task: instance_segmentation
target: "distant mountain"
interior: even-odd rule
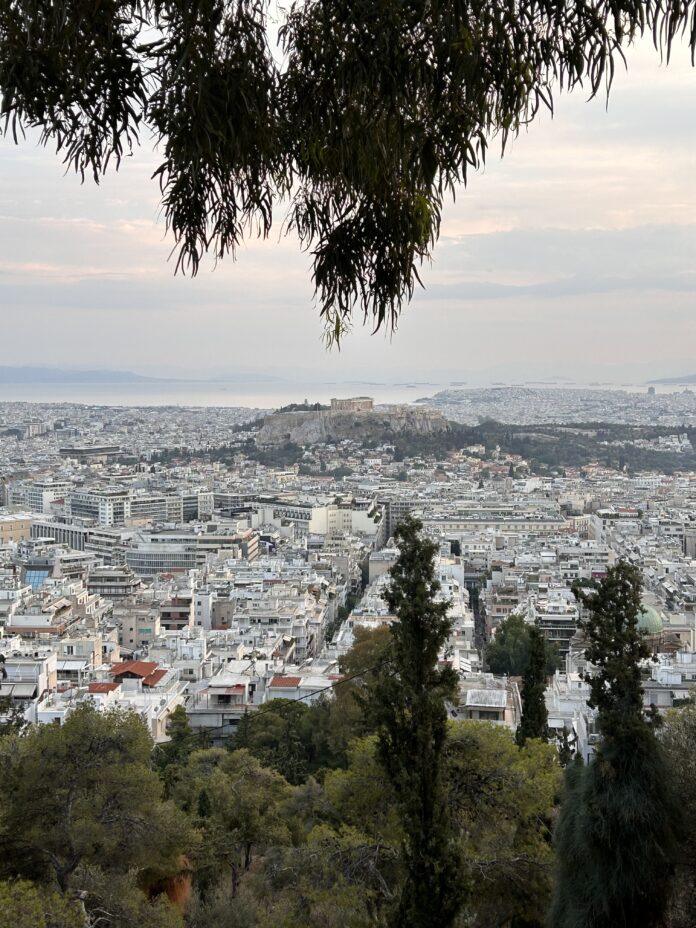
[[[113,384],[155,382],[162,382],[160,378],[156,378],[125,371],[99,370],[68,370],[56,368],[32,367],[27,366],[21,367],[0,366],[0,383],[7,384],[56,384],[60,383],[79,384]]]
[[[220,384],[276,382],[282,382],[282,378],[256,372],[226,372],[210,378],[198,377],[159,377],[143,375],[128,371],[102,370],[77,370],[56,368],[23,366],[19,367],[0,366],[0,384],[127,384],[150,383],[210,383]]]
[[[647,381],[649,384],[664,385],[696,384],[696,374],[691,374],[680,377],[664,378]]]

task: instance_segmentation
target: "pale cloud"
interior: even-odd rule
[[[422,275],[427,290],[418,292],[392,339],[356,327],[340,353],[324,351],[310,276],[311,259],[292,238],[280,238],[280,223],[267,241],[252,239],[240,249],[236,260],[205,261],[198,278],[173,277],[172,245],[160,216],[158,188],[151,178],[159,156],[146,145],[97,186],[68,174],[49,151],[0,141],[0,363],[86,363],[101,358],[106,343],[110,365],[145,370],[154,367],[299,369],[336,380],[360,370],[375,379],[418,371],[453,371],[459,379],[503,371],[606,371],[640,365],[659,374],[684,365],[696,340],[696,282],[693,267],[696,239],[696,78],[683,53],[666,69],[645,43],[629,55],[629,74],[618,72],[607,111],[604,99],[585,102],[580,94],[557,99],[555,118],[544,115],[515,141],[501,161],[492,147],[487,165],[443,212],[442,238]]]

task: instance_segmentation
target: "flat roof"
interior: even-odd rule
[[[466,706],[481,706],[504,709],[507,705],[507,692],[503,690],[479,689],[470,689],[465,693],[466,698],[465,703]]]

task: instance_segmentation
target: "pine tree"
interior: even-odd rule
[[[662,924],[669,893],[679,827],[669,767],[650,721],[644,716],[641,681],[641,663],[650,653],[637,625],[641,606],[641,581],[638,569],[621,561],[592,592],[579,594],[591,613],[583,625],[588,642],[586,654],[594,669],[588,677],[591,694],[588,704],[598,710],[597,722],[601,738],[596,755],[587,766],[570,765],[566,772],[566,791],[555,837],[558,862],[557,886],[549,924],[556,928],[657,928]]]
[[[538,627],[534,626],[529,629],[529,653],[527,665],[523,675],[522,692],[522,716],[516,737],[519,745],[523,746],[528,738],[538,738],[548,742],[548,713],[545,701],[546,675],[546,650],[544,637]]]
[[[392,923],[400,928],[450,928],[464,903],[466,889],[459,847],[447,807],[444,771],[447,733],[446,701],[456,697],[457,675],[450,666],[438,667],[438,657],[451,631],[448,602],[435,600],[440,586],[434,575],[434,562],[437,546],[420,535],[421,523],[411,518],[397,526],[395,537],[400,553],[391,571],[391,583],[385,598],[396,620],[393,624],[390,660],[376,682],[367,707],[378,734],[378,758],[395,793],[405,837],[403,850],[406,878]]]

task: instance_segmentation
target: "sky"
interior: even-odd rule
[[[373,334],[358,323],[339,351],[326,349],[313,296],[309,258],[292,238],[248,241],[234,261],[206,262],[195,279],[176,276],[151,174],[159,160],[148,142],[98,186],[66,173],[56,156],[30,139],[17,146],[0,138],[0,365],[42,365],[130,370],[166,376],[197,376],[246,371],[316,380],[360,377],[450,379],[476,383],[557,377],[617,381],[696,373],[696,77],[686,47],[676,48],[668,68],[647,44],[628,52],[628,71],[618,70],[610,98],[587,101],[581,92],[557,99],[554,118],[544,114],[513,143],[501,161],[492,146],[487,164],[444,210],[441,238],[422,276],[425,287],[405,310],[395,335]]]

